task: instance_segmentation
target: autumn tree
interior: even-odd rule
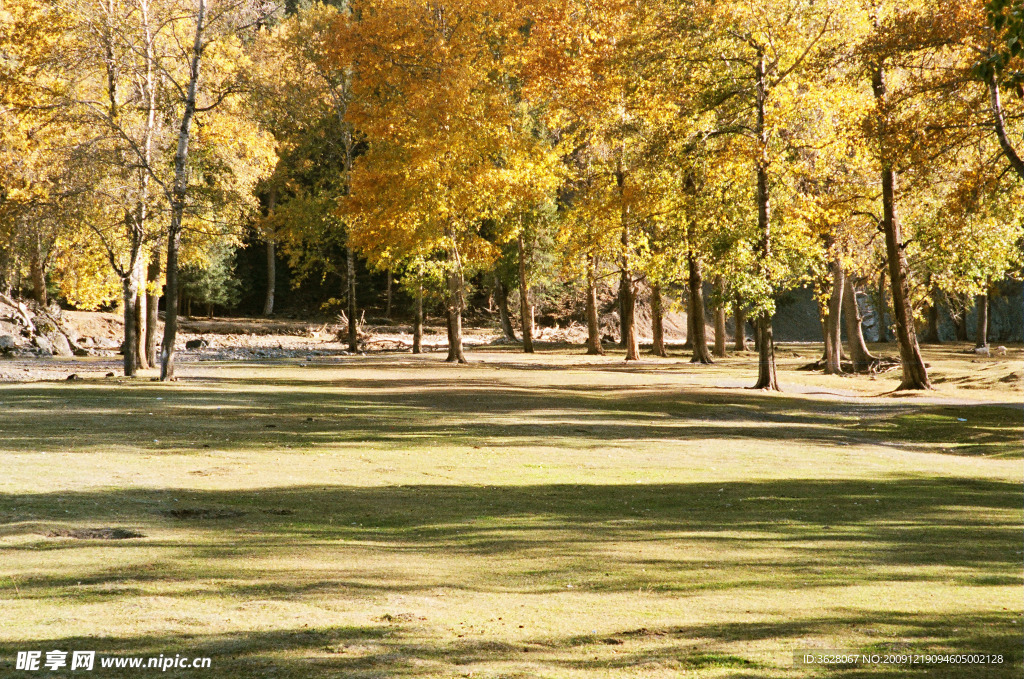
[[[366,137],[366,149],[353,168],[351,194],[342,211],[351,225],[353,242],[374,264],[444,253],[447,259],[449,362],[466,362],[462,344],[462,318],[466,269],[492,263],[498,249],[480,233],[485,221],[503,226],[509,238],[516,234],[524,208],[541,202],[554,185],[548,181],[555,161],[532,132],[523,106],[508,83],[514,49],[508,42],[519,39],[520,16],[502,4],[454,3],[424,6],[388,1],[368,2],[353,9],[358,18],[358,35],[350,59],[357,96],[356,128]]]
[[[668,18],[685,38],[674,47],[679,59],[692,65],[692,82],[681,81],[679,87],[699,87],[703,106],[715,115],[709,132],[713,135],[732,135],[737,141],[727,149],[745,159],[755,185],[757,231],[753,249],[757,283],[756,295],[750,300],[756,319],[759,355],[759,375],[755,388],[777,390],[772,323],[774,291],[794,274],[790,255],[798,251],[782,244],[799,235],[780,220],[781,211],[773,209],[773,194],[778,198],[785,180],[787,154],[796,140],[788,129],[802,100],[815,85],[813,73],[823,66],[821,59],[835,39],[841,3],[791,0],[769,6],[737,2],[717,3],[690,3]]]

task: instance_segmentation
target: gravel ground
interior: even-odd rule
[[[337,341],[332,333],[313,333],[305,336],[283,335],[229,334],[222,335],[181,333],[178,338],[178,364],[184,368],[182,374],[187,375],[187,365],[201,362],[232,361],[244,362],[293,359],[310,360],[328,357],[341,357],[350,355],[347,345]],[[66,380],[72,375],[82,379],[90,379],[120,376],[123,372],[122,357],[114,350],[91,349],[94,355],[81,358],[42,357],[21,354],[10,357],[0,357],[0,383]],[[411,351],[412,335],[404,333],[374,333],[362,339],[360,354],[370,353]],[[423,347],[426,352],[447,350],[447,338],[434,328],[423,337]],[[473,332],[466,335],[464,341],[467,346],[487,344],[499,340],[498,336],[484,332]],[[198,339],[205,340],[209,346],[194,350],[186,350],[186,342]]]

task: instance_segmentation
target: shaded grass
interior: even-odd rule
[[[9,661],[17,650],[63,648],[116,654],[212,656],[214,668],[202,677],[677,677],[794,677],[820,674],[791,664],[794,649],[833,648],[1003,653],[1002,666],[836,669],[834,676],[1012,677],[1021,674],[1021,479],[1019,457],[1020,407],[1003,394],[954,406],[900,399],[838,399],[828,394],[767,395],[743,389],[702,389],[700,380],[733,377],[730,366],[697,371],[671,363],[629,372],[557,355],[522,360],[496,352],[493,362],[459,370],[426,361],[379,359],[318,366],[204,367],[184,384],[48,384],[0,387],[0,596],[6,613],[0,632],[0,676],[16,676]],[[106,531],[133,530],[146,537],[116,540],[89,539]]]

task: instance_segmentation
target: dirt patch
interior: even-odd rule
[[[119,528],[103,527],[105,528],[69,529],[59,529],[47,532],[45,537],[58,538],[68,538],[86,540],[90,539],[107,540],[116,540],[133,539],[147,537],[143,534],[135,531]]]
[[[60,314],[66,329],[78,338],[90,337],[96,339],[102,338],[116,341],[120,343],[123,333],[123,318],[116,313],[98,312],[70,311],[65,310]]]

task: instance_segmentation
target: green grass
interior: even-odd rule
[[[957,380],[930,396],[886,396],[895,377],[833,378],[792,371],[819,350],[808,346],[783,353],[783,396],[738,388],[751,380],[750,357],[731,358],[710,368],[657,359],[635,366],[563,352],[527,356],[479,351],[470,367],[445,366],[438,355],[347,358],[310,365],[186,366],[179,384],[104,380],[0,386],[0,676],[34,676],[12,670],[16,650],[94,650],[108,654],[213,656],[211,671],[165,671],[161,676],[313,678],[343,677],[1019,677],[1022,671],[1022,423],[1019,384],[996,380],[981,390]],[[824,671],[793,666],[793,652],[812,648],[1004,654],[1002,666],[861,667]],[[928,358],[943,375],[980,372],[970,359],[945,350]],[[68,530],[127,528],[146,537],[120,540],[75,539]],[[983,366],[996,376],[1014,367],[993,362]]]

